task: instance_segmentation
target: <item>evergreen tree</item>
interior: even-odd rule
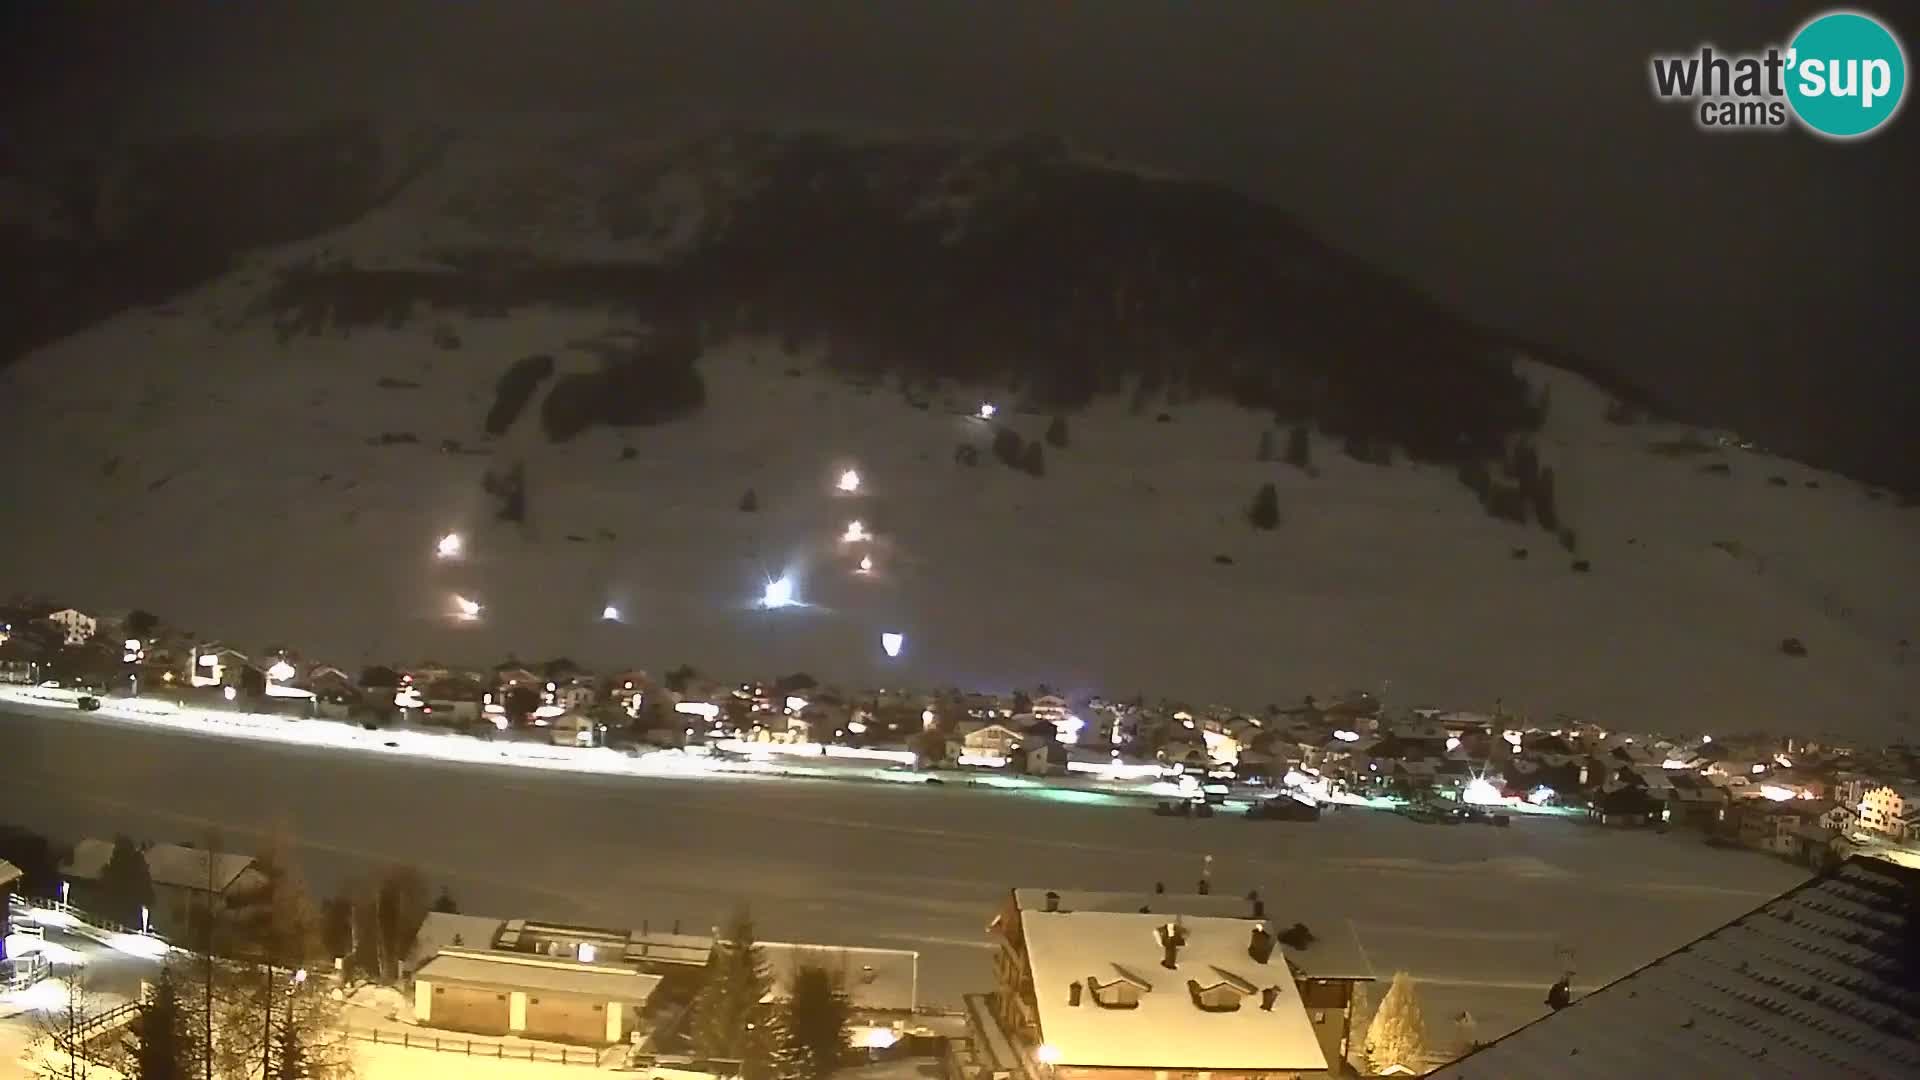
[[[1279,522],[1279,513],[1277,491],[1274,484],[1268,482],[1259,489],[1248,511],[1248,519],[1254,528],[1264,530],[1274,530]]]
[[[846,1059],[850,1043],[849,1026],[850,1007],[841,980],[827,968],[815,965],[803,965],[796,970],[790,979],[780,1027],[782,1076],[801,1080],[823,1080],[832,1075]]]
[[[457,903],[444,885],[440,890],[431,907],[432,912],[441,913],[457,914],[459,910]]]
[[[1375,1071],[1383,1072],[1396,1064],[1417,1073],[1423,1071],[1428,1042],[1427,1032],[1414,981],[1406,971],[1396,972],[1389,989],[1376,1011],[1368,1028],[1366,1043],[1370,1063]]]
[[[1045,465],[1042,447],[1040,443],[1036,441],[1028,444],[1022,459],[1021,468],[1031,476],[1040,477],[1045,475]]]
[[[1066,448],[1069,443],[1068,431],[1066,419],[1063,414],[1055,414],[1045,433],[1045,439],[1047,443],[1057,448]]]
[[[763,950],[756,943],[751,916],[744,907],[735,913],[724,933],[713,945],[692,1008],[692,1040],[696,1054],[703,1058],[741,1062],[742,1074],[752,1080],[768,1074],[773,1046],[770,1017],[762,1006],[772,984]]]
[[[1298,423],[1290,430],[1285,459],[1288,465],[1305,470],[1311,463],[1311,442],[1309,429],[1305,423]]]
[[[191,1039],[186,1027],[186,1018],[171,970],[163,968],[149,998],[139,1006],[139,1017],[132,1026],[137,1039],[133,1059],[135,1080],[183,1080],[192,1074],[194,1061],[190,1049]]]
[[[1256,460],[1260,462],[1267,462],[1272,461],[1275,455],[1275,446],[1273,430],[1269,428],[1262,431],[1260,438],[1256,455]]]
[[[130,927],[139,927],[143,908],[151,909],[154,902],[154,890],[145,856],[128,836],[121,834],[115,836],[111,853],[100,875],[101,914]]]

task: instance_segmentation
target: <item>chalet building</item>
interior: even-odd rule
[[[1604,826],[1627,827],[1644,827],[1660,824],[1663,820],[1663,804],[1650,796],[1644,788],[1634,785],[1622,785],[1602,793],[1588,805],[1588,819]]]
[[[46,615],[45,619],[62,630],[64,644],[70,646],[82,645],[93,638],[100,625],[100,619],[75,609],[68,608],[55,611]]]
[[[188,932],[197,914],[211,908],[218,911],[244,907],[254,902],[267,882],[252,856],[231,852],[214,852],[172,844],[151,844],[142,849],[156,897],[151,916],[152,929],[164,935]],[[85,907],[112,854],[113,841],[90,838],[78,842],[71,857],[61,867],[62,876],[75,884],[75,902]]]
[[[447,947],[439,952],[413,973],[414,1020],[422,1025],[488,1035],[504,1035],[589,1044],[620,1043],[662,979],[625,966]]]
[[[965,754],[1011,758],[1026,737],[1020,732],[1002,724],[967,721],[961,723],[958,729]]]
[[[1202,894],[1080,893],[1017,888],[989,927],[996,940],[994,994],[969,996],[966,1011],[982,1075],[1018,1076],[1035,1080],[1148,1080],[1204,1074],[1211,1080],[1267,1080],[1338,1075],[1348,1046],[1353,984],[1373,978],[1356,943],[1319,943],[1303,925],[1276,932],[1260,900]]]
[[[1894,784],[1885,784],[1868,789],[1860,800],[1859,809],[1860,826],[1864,829],[1884,835],[1896,841],[1903,841],[1920,838],[1920,785],[1905,781]]]
[[[638,1032],[653,992],[664,980],[697,978],[716,942],[712,936],[656,931],[647,926],[637,931],[435,912],[426,916],[407,955],[405,970],[411,976],[414,1019],[422,1025],[488,1035],[513,1035],[589,1044],[611,1044],[628,1040]],[[800,965],[825,966],[841,979],[858,1035],[879,1026],[897,1031],[914,1014],[918,984],[917,953],[900,950],[853,948],[787,942],[759,942],[778,1001]]]

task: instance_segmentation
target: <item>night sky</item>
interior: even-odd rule
[[[1476,320],[1582,352],[1627,374],[1682,411],[1704,411],[1784,451],[1839,460],[1920,461],[1912,231],[1920,126],[1911,108],[1868,141],[1834,145],[1799,132],[1705,136],[1682,107],[1656,103],[1647,83],[1649,53],[1783,43],[1800,21],[1830,5],[1795,3],[1425,3],[1366,0],[1193,4],[1136,0],[644,3],[474,1],[73,5],[8,2],[8,157],[107,138],[198,127],[205,119],[361,109],[479,124],[497,110],[623,113],[648,128],[811,125],[896,130],[1034,130],[1065,134],[1109,154],[1245,189],[1290,209],[1334,243],[1404,275]],[[1911,7],[1879,3],[1864,9],[1893,22],[1913,58],[1920,26]]]

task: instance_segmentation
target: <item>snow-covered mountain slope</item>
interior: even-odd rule
[[[1759,727],[1881,735],[1916,683],[1897,657],[1916,620],[1920,516],[1833,476],[1737,449],[1673,458],[1648,449],[1685,434],[1659,425],[1616,426],[1601,419],[1608,399],[1575,377],[1541,368],[1527,373],[1553,390],[1541,452],[1557,467],[1562,515],[1577,524],[1586,574],[1543,532],[1489,518],[1446,468],[1361,465],[1316,440],[1313,475],[1254,454],[1269,418],[1224,403],[1196,402],[1136,415],[1117,397],[1069,417],[1069,447],[1047,447],[1044,478],[995,463],[975,392],[953,387],[917,410],[899,395],[806,370],[770,342],[737,343],[702,360],[710,404],[692,419],[547,443],[531,415],[495,444],[479,435],[495,379],[518,356],[550,351],[565,370],[592,362],[566,346],[607,330],[605,316],[551,311],[502,321],[448,320],[464,347],[438,350],[421,327],[279,342],[263,326],[221,333],[192,311],[177,317],[130,313],[37,354],[5,374],[4,563],[15,583],[102,608],[141,606],[248,647],[280,642],[343,662],[565,655],[593,664],[813,673],[847,680],[1000,686],[1046,681],[1080,690],[1258,703],[1359,687],[1414,701],[1572,712],[1614,723],[1705,730]],[[525,461],[529,515],[524,527],[497,522],[481,477],[511,460]],[[1280,489],[1281,527],[1258,533],[1243,518],[1254,489],[1268,480]],[[791,570],[807,606],[767,612],[754,606],[766,578]],[[433,540],[449,530],[471,537],[465,561],[436,563]],[[486,604],[478,623],[452,619],[455,593]],[[1002,414],[1001,421],[1037,439],[1048,417]],[[839,541],[853,518],[878,534],[871,546]],[[865,479],[859,495],[839,494],[833,481],[851,466]],[[883,656],[882,631],[908,635],[899,659]],[[956,445],[979,445],[981,465],[956,464]],[[415,434],[419,443],[369,444],[386,432]],[[1784,637],[1805,642],[1804,659],[1781,654]],[[419,389],[379,389],[380,378],[416,381]],[[737,509],[750,487],[761,509]],[[598,621],[611,603],[625,622]]]
[[[574,140],[448,139],[348,224],[267,251],[163,305],[129,311],[44,347],[0,373],[4,584],[106,609],[140,606],[249,648],[281,643],[343,663],[568,655],[587,663],[989,687],[1036,683],[1257,705],[1362,688],[1394,700],[1574,713],[1626,726],[1894,733],[1920,682],[1903,655],[1920,619],[1920,515],[1851,482],[1660,423],[1609,423],[1613,395],[1562,369],[1508,365],[1480,334],[1246,200],[1099,165],[1043,139],[957,149],[941,141],[854,144],[754,137],[660,146],[601,134]],[[1445,462],[1519,441],[1538,448],[1578,555],[1546,531],[1490,518]],[[1040,478],[999,465],[990,448],[997,425],[1038,440],[1052,417],[1022,403],[1083,398]],[[546,397],[558,385],[662,422],[617,428],[607,417],[560,443],[544,437]],[[503,436],[483,432],[498,380],[514,362],[543,353],[558,367]],[[623,343],[648,326],[694,344],[705,397],[654,401],[680,359]],[[1314,416],[1313,471],[1256,458],[1276,413]],[[527,522],[501,523],[483,481],[522,464]],[[1277,486],[1280,528],[1250,529],[1246,508],[1264,482]],[[788,570],[806,606],[759,610],[760,587]],[[470,536],[466,560],[435,562],[433,540],[451,530]],[[1356,439],[1366,456],[1393,445],[1395,466],[1365,465],[1341,452]],[[832,480],[850,466],[866,479],[859,495],[837,494]],[[452,619],[456,594],[486,605],[478,622]],[[838,539],[856,517],[878,535],[870,545]],[[626,382],[567,383],[613,364]],[[900,658],[882,654],[884,631],[908,635]],[[974,415],[984,395],[1003,407],[993,426]]]

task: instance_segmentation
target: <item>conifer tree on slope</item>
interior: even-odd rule
[[[1414,981],[1406,971],[1396,972],[1388,991],[1374,1015],[1368,1029],[1366,1042],[1370,1064],[1378,1072],[1397,1064],[1420,1072],[1428,1044],[1427,1032]]]

